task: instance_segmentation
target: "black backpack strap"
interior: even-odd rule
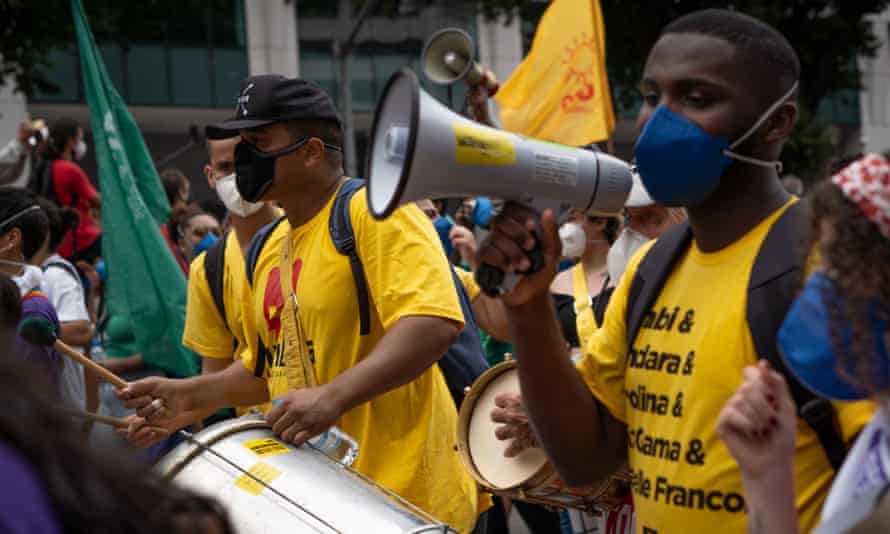
[[[355,179],[349,179],[342,184],[334,201],[329,221],[329,231],[336,249],[340,254],[348,257],[354,280],[357,294],[360,324],[360,335],[364,336],[370,334],[370,295],[364,270],[356,247],[354,230],[351,222],[350,209],[350,202],[354,194],[366,185],[363,180]]]
[[[684,222],[672,228],[664,234],[660,236],[641,261],[633,276],[627,299],[626,319],[628,352],[630,351],[647,312],[655,303],[667,279],[678,261],[689,247],[692,239],[692,233],[688,222]]]
[[[65,262],[59,261],[54,260],[54,261],[49,262],[43,266],[42,270],[45,271],[51,267],[55,267],[61,269],[65,271],[73,277],[77,282],[82,284],[80,274],[77,269],[70,264]]]
[[[226,245],[228,241],[228,235],[219,240],[212,246],[204,252],[204,271],[209,290],[211,295],[223,321],[228,326],[226,321],[225,304],[223,290]]]
[[[245,259],[246,276],[250,285],[253,286],[253,279],[260,252],[268,239],[280,223],[285,220],[286,216],[282,216],[272,222],[266,225],[257,232],[251,240]]]
[[[839,469],[847,453],[847,448],[842,436],[834,407],[829,400],[816,395],[800,383],[787,367],[778,350],[776,336],[797,292],[801,286],[806,266],[808,247],[807,237],[809,221],[807,205],[802,201],[789,207],[774,223],[767,235],[756,258],[750,278],[748,292],[747,319],[758,357],[767,360],[773,368],[785,377],[801,418],[814,430],[833,467]]]

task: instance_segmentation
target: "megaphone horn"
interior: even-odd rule
[[[376,109],[371,134],[367,168],[369,208],[374,218],[385,219],[400,205],[428,198],[484,196],[518,201],[540,210],[547,207],[556,208],[567,204],[588,212],[616,214],[622,209],[632,185],[630,165],[607,154],[527,138],[481,125],[452,112],[420,88],[416,75],[410,69],[403,69],[389,78]],[[511,289],[499,284],[489,288],[480,280],[483,290],[490,293]]]
[[[421,56],[421,63],[425,76],[434,83],[442,85],[449,85],[464,79],[471,87],[483,84],[490,94],[494,94],[498,87],[497,80],[476,61],[474,52],[475,46],[473,40],[465,31],[457,28],[446,28],[433,34],[424,46]]]

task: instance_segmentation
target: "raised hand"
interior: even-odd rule
[[[761,361],[756,365],[744,368],[744,382],[724,407],[718,419],[717,432],[737,462],[744,477],[756,480],[776,468],[783,468],[793,461],[797,424],[796,409],[783,376],[772,369],[766,361]]]
[[[538,225],[535,214],[527,208],[517,203],[506,203],[501,213],[492,220],[490,233],[480,247],[476,255],[477,265],[486,264],[499,268],[505,272],[523,273],[532,266],[526,254],[534,249],[536,244],[536,229]],[[537,272],[525,275],[512,291],[501,297],[508,306],[516,306],[526,303],[534,298],[548,293],[552,281],[556,274],[561,253],[561,245],[558,234],[558,228],[551,210],[545,210],[540,219],[541,246],[544,257],[544,268]]]

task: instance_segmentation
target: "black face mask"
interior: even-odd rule
[[[236,184],[239,193],[243,199],[249,202],[258,202],[272,184],[275,173],[275,165],[277,158],[296,151],[308,142],[309,138],[305,138],[295,143],[273,152],[263,152],[258,150],[252,145],[243,141],[238,143],[235,148]]]

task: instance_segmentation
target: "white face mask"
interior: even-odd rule
[[[75,145],[73,149],[74,151],[74,157],[76,160],[80,160],[86,155],[87,149],[87,145],[85,141],[81,138]]]
[[[23,271],[20,275],[12,277],[13,280],[19,288],[21,297],[23,296],[33,289],[40,286],[43,280],[43,271],[39,268],[35,266],[23,264],[19,264],[23,266]],[[4,260],[4,263],[19,263]]]
[[[234,172],[216,181],[216,191],[220,199],[229,211],[235,215],[244,218],[249,216],[260,210],[264,204],[263,202],[248,202],[243,199],[237,189]]]
[[[568,222],[560,226],[559,231],[559,235],[562,246],[562,256],[565,258],[577,258],[583,255],[586,245],[586,235],[581,225],[572,222]]]
[[[574,222],[567,222],[560,226],[559,231],[559,235],[562,245],[562,258],[580,258],[584,253],[588,244],[605,243],[608,241],[603,239],[592,240],[588,240],[582,225]]]
[[[629,227],[625,227],[621,234],[610,249],[607,258],[607,267],[610,277],[614,284],[618,283],[626,268],[627,264],[636,251],[648,242],[649,238],[633,229]]]

